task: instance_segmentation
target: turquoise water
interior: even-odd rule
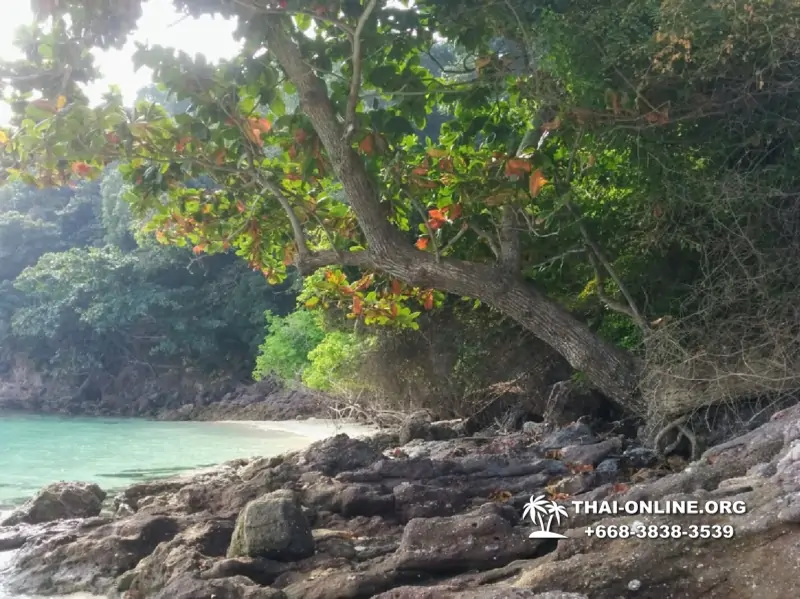
[[[305,437],[281,431],[263,431],[246,425],[190,422],[158,422],[134,419],[67,418],[0,413],[0,511],[27,499],[43,486],[61,480],[94,482],[106,490],[119,489],[140,480],[163,477],[237,458],[260,455],[271,456],[306,445],[309,441]]]

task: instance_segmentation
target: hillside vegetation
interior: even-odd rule
[[[19,37],[27,59],[3,65],[1,75],[17,117],[2,135],[4,172],[13,180],[80,196],[98,176],[120,182],[140,240],[130,249],[75,250],[41,257],[31,271],[9,259],[14,288],[27,297],[11,318],[13,335],[30,338],[46,353],[61,345],[52,334],[119,345],[102,323],[137,314],[137,333],[122,333],[122,347],[130,348],[150,317],[172,356],[202,360],[223,330],[232,344],[225,355],[252,351],[255,331],[242,324],[266,307],[252,299],[234,317],[225,315],[226,283],[247,294],[232,274],[256,269],[270,285],[286,285],[298,273],[299,308],[291,314],[270,307],[269,332],[254,363],[256,376],[274,375],[335,392],[357,405],[379,398],[387,406],[413,406],[427,392],[444,413],[463,413],[462,398],[553,351],[571,367],[573,376],[658,430],[675,417],[709,404],[792,395],[800,385],[798,318],[798,61],[800,8],[794,1],[758,0],[745,4],[725,0],[567,1],[286,1],[274,3],[175,0],[175,6],[193,16],[216,13],[238,18],[242,55],[219,65],[158,47],[140,47],[136,61],[151,68],[169,101],[185,103],[180,112],[151,97],[127,108],[113,89],[99,106],[89,106],[81,86],[97,77],[87,48],[120,46],[137,23],[140,1],[94,1],[38,1],[40,21]],[[126,284],[137,288],[122,304],[93,306],[79,317],[61,318],[48,300],[67,310],[55,272],[95,272],[93,297],[118,297]],[[164,288],[150,253],[173,266],[171,250],[217,274],[179,288]],[[18,235],[36,229],[36,247],[64,240],[55,223],[25,211],[4,215]],[[109,209],[103,235],[114,234],[116,209]],[[251,283],[262,301],[277,297]],[[88,330],[70,328],[89,319]]]

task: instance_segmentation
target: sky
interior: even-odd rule
[[[236,23],[216,17],[204,17],[200,19],[185,18],[174,11],[170,0],[148,0],[143,7],[143,15],[138,24],[138,29],[122,50],[96,53],[96,63],[104,77],[86,90],[89,97],[98,99],[112,84],[120,86],[126,101],[132,101],[137,91],[151,81],[151,72],[146,67],[134,72],[132,61],[135,41],[180,49],[192,55],[203,54],[212,62],[233,56],[239,51],[239,44],[232,38]],[[0,59],[9,60],[19,55],[13,45],[14,33],[17,27],[31,22],[33,18],[29,5],[29,0],[0,0],[3,4],[0,25]],[[7,107],[0,101],[0,123],[8,121],[9,115]]]

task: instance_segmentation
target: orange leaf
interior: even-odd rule
[[[505,171],[507,176],[521,176],[525,173],[531,171],[531,165],[528,161],[520,159],[510,159],[506,162]]]
[[[264,133],[268,133],[271,129],[272,124],[268,119],[264,118],[259,118],[255,119],[251,119],[253,129],[259,130]]]
[[[402,292],[402,284],[396,279],[391,281],[391,290],[394,295],[400,295]]]
[[[429,215],[432,220],[441,221],[446,221],[447,219],[446,215],[444,214],[443,210],[437,209],[429,209]]]
[[[421,175],[426,175],[428,172],[428,168],[424,167],[417,167],[412,170],[412,174],[423,176]]]
[[[391,315],[393,320],[394,319],[398,317],[399,311],[398,305],[394,302],[392,302],[390,306]]]
[[[536,197],[540,192],[542,188],[548,181],[544,177],[541,169],[537,169],[536,171],[531,174],[529,184],[529,190],[532,197]]]
[[[121,141],[120,137],[114,132],[108,132],[104,135],[108,143],[115,145],[119,144]]]
[[[433,308],[434,304],[434,300],[433,295],[432,293],[428,293],[425,298],[424,301],[423,306],[426,310],[430,310]]]
[[[447,152],[444,150],[439,149],[435,148],[430,148],[427,150],[427,154],[432,157],[437,158],[442,158],[446,156],[447,156]]]
[[[85,162],[76,162],[71,165],[71,169],[73,173],[80,176],[84,176],[88,175],[91,171],[91,167]]]
[[[302,143],[307,139],[308,135],[305,130],[302,129],[298,129],[295,133],[294,138],[297,143]]]
[[[476,70],[479,72],[493,61],[490,57],[481,57],[476,60]]]
[[[290,266],[293,262],[294,250],[293,246],[289,245],[284,248],[284,252],[283,263],[286,266]]]
[[[462,209],[460,204],[452,204],[443,208],[442,211],[447,214],[450,220],[454,220],[460,217],[462,213]]]
[[[621,110],[620,101],[618,95],[614,92],[610,92],[611,103],[612,109],[615,115],[619,114]]]
[[[197,255],[201,254],[204,250],[208,247],[204,244],[199,244],[195,246],[194,245],[193,252]]]
[[[429,243],[429,239],[426,237],[420,237],[415,244],[415,247],[417,247],[417,249],[422,250],[426,249]]]
[[[453,160],[450,158],[443,158],[439,160],[438,166],[440,170],[447,172],[452,172],[454,169]]]
[[[214,157],[216,165],[221,166],[224,162],[225,156],[225,152],[222,150],[220,150],[215,153]]]
[[[352,304],[352,312],[357,315],[362,313],[363,309],[363,304],[362,299],[358,296],[354,296]]]
[[[372,155],[374,152],[374,137],[372,134],[368,134],[359,144],[359,149],[363,152],[368,155]]]
[[[240,213],[244,213],[246,210],[246,208],[244,204],[241,200],[238,200],[237,203],[237,208]]]

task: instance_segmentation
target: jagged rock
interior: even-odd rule
[[[456,570],[483,569],[500,567],[516,559],[523,559],[537,555],[540,541],[532,540],[518,528],[513,527],[512,522],[501,507],[495,504],[486,504],[474,512],[456,517],[429,518],[411,520],[406,526],[394,562],[396,569],[435,573],[446,573]]]
[[[56,520],[93,517],[99,515],[102,507],[102,502],[106,499],[106,494],[97,484],[76,482],[59,482],[47,486],[38,492],[33,498],[0,522],[0,526],[11,526],[22,523],[37,524]]]
[[[587,424],[580,422],[576,422],[552,433],[538,444],[544,450],[559,450],[565,447],[575,445],[588,445],[596,443],[597,439]]]
[[[432,420],[429,413],[425,411],[417,411],[408,416],[401,427],[399,433],[399,444],[404,445],[416,439],[430,440],[431,436],[431,426]]]
[[[654,466],[659,460],[658,453],[654,450],[642,447],[635,447],[627,450],[622,454],[622,463],[627,467],[634,469],[648,468]]]
[[[315,547],[310,525],[294,492],[281,490],[263,496],[247,504],[237,519],[236,526],[227,555],[229,557],[260,557],[284,561],[297,560],[314,555]]]
[[[125,599],[287,599],[282,591],[254,584],[250,579],[243,576],[236,576],[228,578],[207,580],[196,578],[187,573],[175,578],[163,589],[154,595],[146,595],[136,594],[129,591]]]
[[[400,587],[373,597],[372,599],[590,599],[584,594],[566,593],[557,591],[541,593],[530,590],[501,587],[496,587],[458,591],[445,586],[423,587],[408,586]]]
[[[95,519],[79,522],[66,531],[57,529],[40,537],[32,539],[22,547],[12,564],[13,568],[5,574],[4,583],[11,592],[22,594],[67,594],[77,592],[105,593],[114,586],[118,577],[136,566],[140,560],[151,554],[159,544],[174,537],[184,524],[175,518],[137,514],[130,519],[111,523],[105,519]]]
[[[572,445],[566,446],[561,449],[561,458],[564,462],[578,464],[584,464],[596,466],[607,457],[622,450],[622,440],[617,437],[613,437],[600,442],[592,444]]]
[[[330,438],[314,443],[304,452],[302,465],[309,469],[314,469],[328,476],[333,476],[341,472],[352,471],[364,468],[384,459],[382,453],[367,443],[350,437],[343,433]]]

